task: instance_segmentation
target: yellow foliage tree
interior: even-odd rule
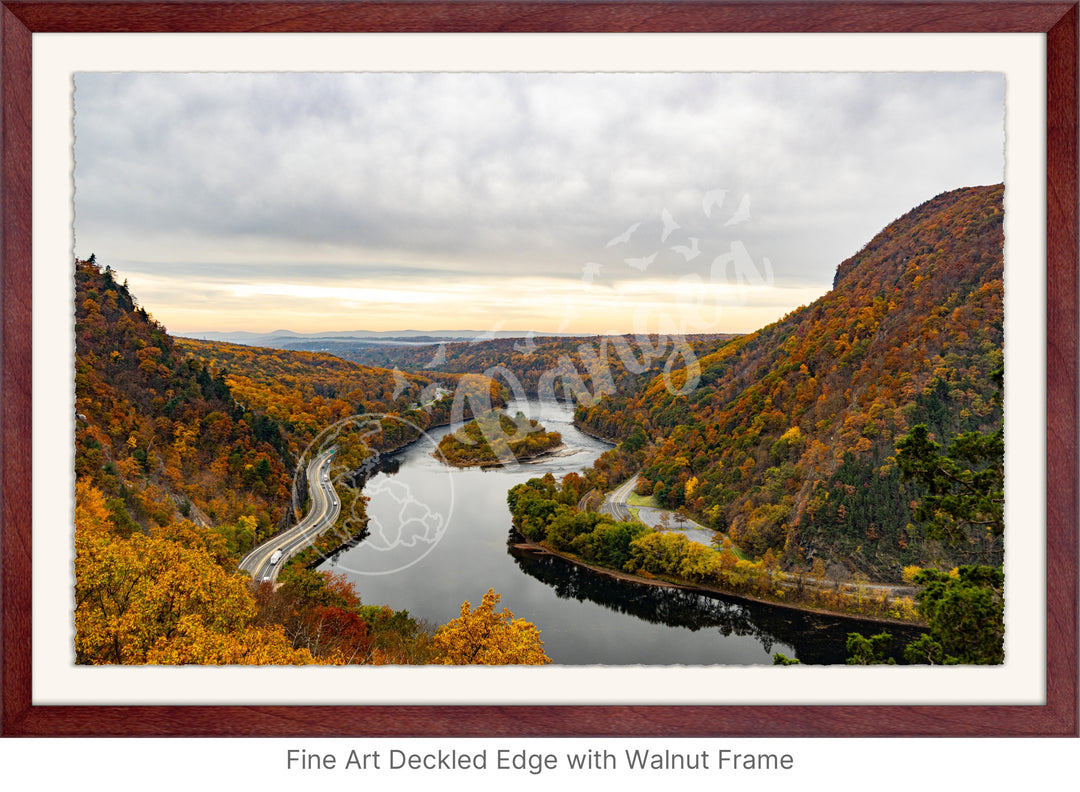
[[[498,613],[494,610],[501,597],[490,588],[475,611],[467,600],[462,604],[460,616],[439,628],[434,636],[435,664],[464,665],[472,664],[495,665],[523,664],[540,665],[552,662],[544,651],[538,628],[526,620],[516,619],[510,610],[505,608]]]
[[[902,568],[902,580],[907,583],[914,584],[914,579],[917,574],[923,570],[919,565],[909,565]]]
[[[307,649],[294,650],[286,637],[282,625],[263,627],[247,626],[238,632],[225,634],[208,628],[199,614],[191,614],[181,618],[172,636],[167,639],[159,639],[147,653],[145,662],[150,664],[253,665],[303,665],[315,662]]]
[[[215,562],[212,547],[199,542],[194,525],[179,526],[168,532],[169,538],[136,534],[127,539],[111,534],[109,516],[101,492],[81,482],[76,486],[75,645],[77,662],[87,664],[200,663],[220,664],[311,663],[308,651],[294,651],[280,627],[266,629],[251,626],[256,607],[243,575],[231,574]]]

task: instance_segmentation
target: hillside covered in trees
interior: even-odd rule
[[[214,371],[220,371],[237,401],[282,426],[287,454],[296,459],[327,428],[357,416],[383,416],[379,432],[358,437],[347,431],[336,435],[338,466],[356,471],[371,452],[390,452],[418,438],[423,430],[450,423],[456,407],[460,415],[470,416],[474,406],[490,407],[506,404],[502,387],[484,375],[448,374],[435,377],[360,365],[323,353],[289,351],[179,338],[174,342],[183,353]]]
[[[548,662],[535,628],[506,611],[494,613],[494,591],[475,612],[464,603],[461,618],[437,630],[385,605],[364,605],[347,580],[295,566],[282,575],[281,585],[255,584],[237,569],[238,558],[253,545],[293,519],[290,489],[298,455],[316,434],[338,419],[359,410],[387,416],[388,435],[368,439],[375,451],[398,446],[416,437],[424,426],[447,421],[452,406],[433,379],[368,368],[327,356],[197,344],[175,340],[135,299],[129,289],[92,259],[75,263],[75,659],[80,664],[333,664],[366,663]],[[466,391],[499,399],[487,378],[464,378]],[[373,450],[361,444],[352,449],[354,463]]]
[[[288,508],[297,460],[319,433],[338,421],[359,414],[386,416],[381,432],[339,453],[343,464],[359,467],[367,453],[399,448],[430,426],[448,423],[454,405],[445,388],[457,388],[475,399],[465,400],[465,411],[473,403],[503,404],[501,392],[488,378],[450,375],[437,381],[431,377],[362,366],[332,356],[174,338],[136,302],[126,285],[117,283],[110,268],[87,262],[76,262],[76,473],[102,490],[119,523],[133,529],[166,524],[181,516],[226,533],[243,517],[248,547],[255,527],[260,539],[294,519]]]
[[[756,558],[771,550],[790,566],[824,558],[836,571],[898,581],[902,567],[913,564],[947,567],[960,563],[1001,563],[1001,537],[987,531],[950,546],[928,540],[913,523],[913,509],[923,494],[917,485],[902,481],[896,461],[896,442],[916,424],[926,424],[932,437],[944,446],[961,432],[998,429],[1002,419],[994,373],[1003,367],[1003,186],[959,189],[937,196],[890,224],[854,256],[839,265],[830,293],[755,333],[740,337],[701,359],[701,381],[688,395],[677,395],[658,377],[633,393],[617,394],[577,408],[576,421],[591,432],[623,439],[619,472],[637,467],[643,472],[639,493],[652,495],[669,508],[683,507],[715,529],[727,531],[736,544]]]
[[[579,402],[589,401],[608,395],[634,391],[662,373],[672,356],[678,358],[684,344],[688,354],[699,356],[708,354],[736,336],[732,334],[698,334],[683,337],[619,335],[614,336],[568,337],[535,336],[426,344],[412,342],[406,345],[362,343],[347,339],[320,339],[316,342],[287,341],[299,348],[311,343],[336,356],[366,365],[400,369],[429,375],[497,373],[511,390],[520,386],[523,395]]]
[[[335,464],[356,472],[368,459],[414,440],[426,429],[504,405],[516,382],[530,394],[576,399],[575,423],[590,434],[619,441],[590,467],[556,481],[549,476],[512,489],[508,504],[523,536],[594,563],[646,575],[675,577],[755,596],[793,598],[782,584],[853,578],[856,598],[866,580],[911,581],[917,567],[961,572],[926,584],[977,590],[991,612],[1000,605],[1000,580],[970,571],[1001,566],[1003,526],[984,517],[1000,509],[1003,340],[1003,187],[999,185],[943,193],[896,220],[838,268],[831,292],[749,336],[687,338],[700,374],[694,387],[680,387],[689,374],[667,365],[673,352],[669,338],[647,355],[627,338],[509,339],[433,347],[376,348],[394,368],[365,366],[333,355],[172,338],[106,266],[75,262],[76,651],[79,662],[319,663],[447,661],[451,649],[405,613],[363,604],[348,584],[294,564],[274,586],[253,587],[235,568],[243,552],[296,519],[292,499],[299,460],[328,430],[358,414],[375,416],[381,432],[335,434]],[[722,533],[725,547],[717,552],[578,509],[632,475],[640,475],[639,492]],[[511,624],[510,616],[494,617],[492,592],[475,612],[464,606],[458,628],[470,629],[469,618]],[[957,503],[949,489],[959,476],[978,483],[978,502]],[[925,653],[939,660],[969,656],[936,635]],[[879,616],[907,619],[910,604],[883,598]],[[351,514],[363,513],[364,496],[342,492]],[[559,440],[534,431],[527,454]],[[543,650],[534,641],[521,657],[543,663]],[[458,450],[471,465],[478,442]],[[464,654],[487,656],[473,645]]]
[[[136,303],[126,285],[117,283],[111,270],[89,262],[76,262],[75,350],[75,470],[77,478],[89,482],[102,492],[115,522],[129,533],[186,519],[221,530],[236,551],[238,541],[250,544],[253,530],[267,534],[285,521],[291,481],[282,426],[263,412],[246,408],[236,401],[223,375],[182,352],[167,331]],[[246,532],[245,541],[231,534]]]

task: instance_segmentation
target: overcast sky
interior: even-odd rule
[[[75,78],[75,254],[114,267],[142,304],[173,333],[216,330],[532,330],[546,332],[751,331],[828,291],[836,267],[893,219],[942,191],[1004,180],[1004,77],[989,74],[83,74]]]

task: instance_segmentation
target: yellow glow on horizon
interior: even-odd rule
[[[455,330],[581,334],[608,334],[661,332],[671,334],[753,332],[821,296],[826,287],[782,288],[767,284],[747,285],[711,284],[696,278],[627,280],[607,285],[544,277],[518,277],[504,283],[479,280],[467,282],[382,282],[375,284],[245,283],[194,282],[173,277],[138,275],[130,285],[142,304],[167,328],[178,335],[203,331],[259,333],[285,329],[301,333],[326,333],[352,331],[444,331]]]

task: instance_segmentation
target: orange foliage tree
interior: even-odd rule
[[[509,608],[496,612],[494,607],[500,602],[500,595],[490,588],[474,611],[468,601],[463,603],[460,616],[439,628],[434,636],[433,645],[436,655],[435,663],[450,665],[468,665],[472,664],[495,665],[523,664],[540,665],[552,662],[544,651],[538,628],[526,620],[515,618]]]

